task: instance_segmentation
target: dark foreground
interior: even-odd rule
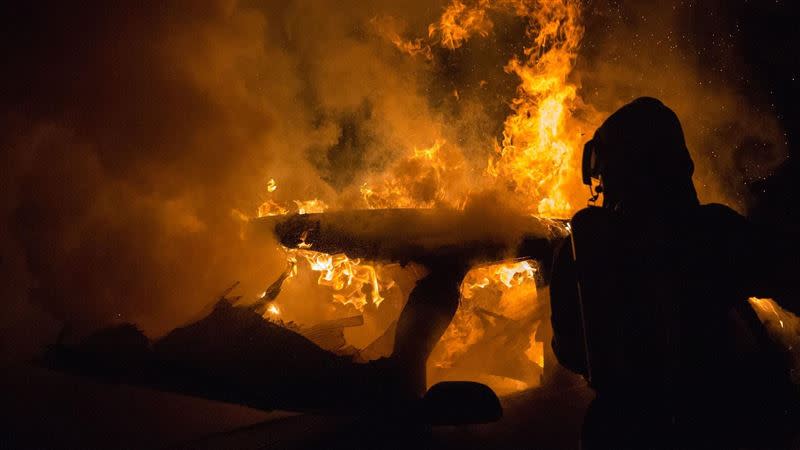
[[[117,448],[144,449],[180,448],[219,449],[264,449],[403,448],[408,447],[453,449],[492,448],[578,448],[579,431],[583,414],[593,395],[584,385],[526,391],[503,399],[504,417],[498,422],[486,425],[422,428],[418,426],[379,423],[360,418],[297,414],[278,411],[268,413],[243,407],[121,385],[101,383],[79,377],[28,367],[16,367],[3,372],[2,381],[5,403],[0,448],[43,448],[66,449]]]
[[[265,412],[245,407],[122,385],[97,382],[81,377],[28,367],[16,367],[4,370],[1,380],[4,399],[4,415],[0,432],[0,449],[344,449],[405,448],[456,449],[516,449],[521,448],[578,449],[582,418],[594,394],[581,382],[561,386],[533,389],[503,398],[504,416],[499,422],[482,425],[425,428],[362,418],[291,413],[283,411]],[[800,429],[797,436],[785,448],[800,449]]]

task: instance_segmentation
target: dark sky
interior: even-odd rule
[[[728,27],[741,30],[737,45],[745,63],[750,69],[749,76],[744,79],[744,86],[751,86],[765,96],[774,107],[788,137],[790,159],[778,169],[771,178],[753,186],[753,191],[756,196],[756,206],[751,212],[751,216],[755,219],[796,229],[800,221],[798,206],[800,195],[796,181],[800,175],[800,111],[797,104],[800,99],[800,54],[797,49],[800,44],[800,16],[796,2],[779,1],[752,1],[736,2],[729,15],[717,20]],[[711,59],[711,64],[718,64]]]
[[[692,59],[708,76],[707,85],[721,81],[750,99],[755,108],[764,108],[758,112],[775,113],[786,136],[790,158],[778,168],[767,173],[768,180],[754,180],[750,188],[755,196],[750,214],[756,218],[770,222],[792,221],[795,226],[798,222],[797,208],[798,194],[793,182],[798,175],[797,157],[800,153],[800,120],[797,102],[800,97],[800,54],[797,50],[800,43],[800,7],[793,1],[714,0],[698,1],[683,1],[661,2],[666,10],[673,10],[679,18],[677,26],[671,27],[671,33],[654,36],[659,40],[664,40],[667,47],[684,49],[683,58]],[[655,2],[591,1],[602,12],[588,19],[587,45],[592,46],[591,40],[623,24],[637,23],[638,35],[626,43],[628,50],[635,52],[638,47],[652,42],[654,35],[647,32],[649,22],[655,30],[660,17],[646,13]],[[684,117],[684,122],[692,119]]]

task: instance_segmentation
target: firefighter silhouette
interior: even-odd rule
[[[746,299],[750,296],[774,297],[785,307],[797,312],[788,291],[793,285],[783,263],[793,259],[776,257],[775,242],[733,210],[720,204],[700,205],[692,179],[694,168],[677,115],[657,99],[640,97],[609,116],[584,148],[583,182],[589,186],[596,204],[578,212],[571,221],[572,239],[559,250],[554,265],[551,293],[554,354],[563,366],[584,376],[597,394],[584,420],[583,445],[587,448],[666,447],[741,445],[749,436],[763,446],[766,429],[777,439],[791,412],[794,390],[785,369],[782,352],[773,344]]]

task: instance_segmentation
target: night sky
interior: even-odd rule
[[[798,192],[794,180],[800,175],[797,160],[800,149],[800,133],[797,102],[800,97],[800,57],[798,53],[800,16],[796,3],[788,1],[717,0],[660,2],[662,14],[651,14],[654,2],[591,1],[586,4],[598,7],[594,14],[588,15],[585,48],[590,54],[595,44],[593,38],[613,34],[620,28],[632,27],[638,30],[626,42],[623,53],[636,55],[643,48],[650,48],[654,43],[666,54],[678,54],[680,60],[695,64],[704,74],[697,79],[697,86],[709,88],[721,82],[749,99],[756,113],[774,114],[780,123],[790,157],[779,166],[766,171],[757,170],[758,158],[747,161],[742,172],[753,171],[756,175],[747,180],[747,189],[753,196],[750,201],[750,217],[775,225],[793,228],[798,224]],[[663,29],[664,16],[673,13],[679,19]],[[669,72],[673,68],[666,62],[660,69]],[[683,117],[684,124],[693,118]],[[615,55],[621,59],[627,55]]]

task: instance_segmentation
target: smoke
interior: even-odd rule
[[[68,322],[83,330],[118,320],[134,321],[154,336],[188,319],[235,280],[243,280],[241,294],[253,295],[285,268],[282,255],[270,246],[255,248],[240,238],[241,214],[254,215],[270,177],[278,181],[277,197],[284,201],[318,197],[336,205],[338,196],[357,180],[389,163],[394,155],[409,148],[430,146],[442,134],[443,112],[436,111],[431,92],[451,91],[453,86],[435,87],[426,65],[398,53],[375,26],[375,17],[394,17],[418,30],[442,9],[425,2],[383,3],[294,1],[258,3],[206,0],[155,5],[89,2],[71,6],[56,2],[27,6],[6,6],[3,46],[10,63],[2,78],[2,137],[4,166],[2,207],[4,270],[2,328],[5,355],[22,352],[20,342],[51,340],[61,323]]]
[[[15,268],[7,276],[13,290],[4,296],[10,303],[31,305],[59,322],[68,321],[82,328],[118,320],[133,320],[155,334],[184,319],[234,280],[264,268],[270,257],[249,251],[238,238],[238,226],[229,211],[245,202],[265,167],[277,157],[263,150],[273,129],[277,110],[252,94],[259,70],[274,67],[279,78],[289,61],[265,47],[265,18],[230,4],[216,2],[175,4],[154,9],[133,6],[121,7],[99,2],[78,6],[56,4],[15,11],[12,16],[20,21],[9,44],[15,63],[5,82],[3,136],[12,160],[5,178],[12,192],[4,198],[3,219],[9,226],[9,235],[4,235]],[[18,314],[3,314],[4,326],[19,323]],[[40,320],[23,326],[37,328],[43,324]],[[17,339],[4,339],[13,350]]]
[[[652,1],[624,2],[601,0],[587,4],[584,14],[587,30],[575,74],[581,80],[583,100],[601,111],[611,112],[637,97],[650,96],[658,98],[675,111],[681,120],[690,152],[695,162],[695,181],[701,201],[724,203],[742,212],[746,211],[750,202],[747,186],[768,176],[787,156],[786,139],[774,108],[763,91],[753,81],[755,68],[747,65],[742,56],[745,35],[740,31],[741,24],[747,20],[737,2],[704,2],[696,4]]]
[[[3,356],[26,356],[53,337],[64,321],[84,330],[118,320],[135,322],[155,336],[191,318],[234,280],[242,280],[241,295],[255,296],[286,267],[282,255],[273,245],[255,246],[241,238],[242,215],[252,216],[266,196],[266,181],[275,178],[278,188],[271,197],[288,204],[295,199],[319,198],[336,207],[352,207],[360,201],[359,185],[414,148],[428,148],[442,140],[470,169],[481,170],[500,135],[518,81],[502,67],[527,44],[523,20],[498,14],[487,37],[474,37],[457,50],[435,48],[430,59],[404,54],[390,41],[392,33],[406,39],[423,36],[444,8],[446,1],[284,1],[186,0],[160,4],[145,2],[42,2],[33,6],[5,5],[2,46],[8,62],[0,84],[0,138],[3,171],[0,209],[3,283],[0,328]],[[636,8],[631,17],[660,17],[659,21],[624,23],[600,14],[615,7],[601,2],[586,9],[587,33],[575,75],[586,103],[606,112],[639,95],[657,95],[680,114],[698,165],[697,176],[704,199],[729,199],[742,206],[740,180],[759,176],[783,154],[775,116],[753,107],[759,101],[722,84],[731,74],[712,73],[690,57],[693,42],[674,48],[662,37],[686,25],[657,2]]]

